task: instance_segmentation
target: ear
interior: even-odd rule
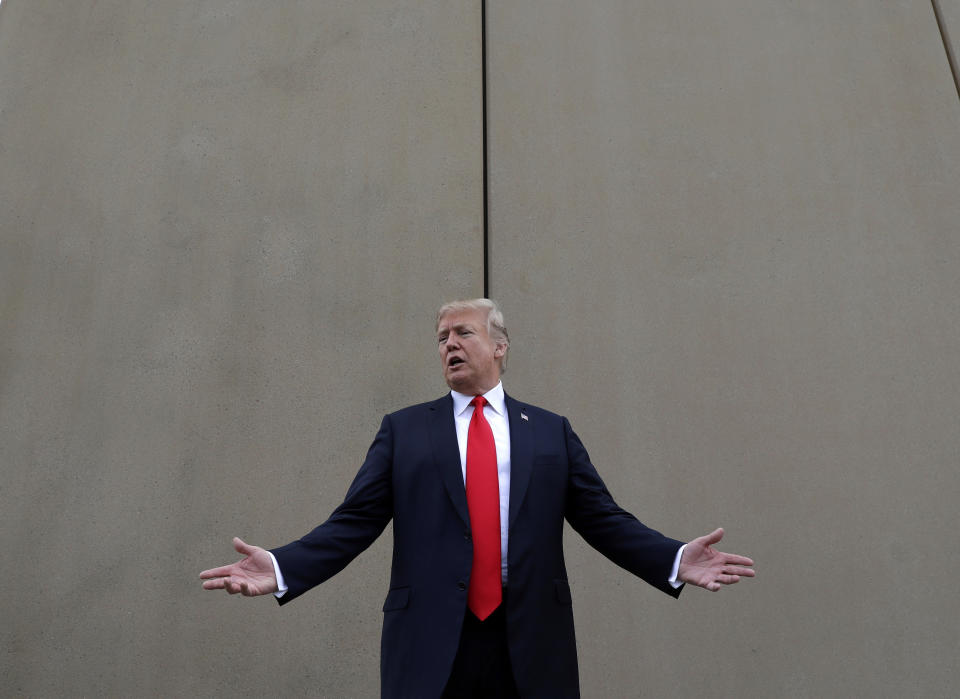
[[[507,347],[503,344],[498,343],[495,347],[494,357],[501,357],[505,355],[506,348]]]

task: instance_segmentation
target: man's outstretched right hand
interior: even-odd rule
[[[209,590],[224,589],[231,594],[239,593],[245,596],[255,596],[268,594],[278,591],[278,586],[272,558],[265,549],[247,544],[238,537],[234,537],[233,544],[237,552],[245,556],[236,563],[200,572],[200,578],[204,580],[203,588]]]

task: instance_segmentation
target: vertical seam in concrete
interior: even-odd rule
[[[483,214],[483,297],[489,298],[489,214],[488,163],[487,114],[488,110],[487,99],[487,43],[486,20],[486,0],[481,0],[481,59],[482,69],[481,73],[482,93],[482,162]]]
[[[960,97],[960,72],[949,35],[946,24],[943,18],[939,0],[931,0],[932,6],[949,64],[959,99]]]

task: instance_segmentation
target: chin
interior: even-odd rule
[[[447,379],[447,385],[452,389],[460,393],[469,394],[471,390],[472,385],[470,381],[463,377],[451,377]]]

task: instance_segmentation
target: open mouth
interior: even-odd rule
[[[452,357],[448,362],[448,367],[454,367],[464,363],[464,359],[457,357]]]

